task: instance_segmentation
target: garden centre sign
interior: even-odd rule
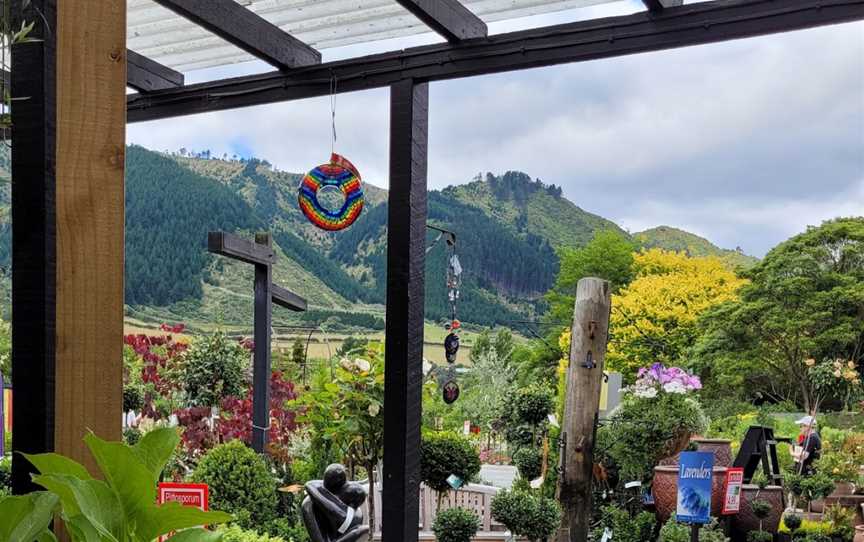
[[[178,502],[184,506],[189,506],[197,508],[203,511],[209,511],[209,488],[207,484],[184,483],[158,483],[158,489],[157,500],[158,504],[164,504],[170,502]],[[159,542],[163,542],[168,536],[159,538]]]
[[[677,509],[676,514],[679,521],[692,524],[708,524],[710,520],[714,457],[712,453],[704,452],[681,452],[677,489]]]
[[[733,468],[728,469],[724,486],[724,499],[722,511],[722,515],[735,514],[739,512],[741,502],[740,498],[744,475],[744,468]]]

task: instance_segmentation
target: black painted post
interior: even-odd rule
[[[388,223],[385,400],[384,404],[385,430],[384,435],[382,521],[383,542],[414,542],[418,541],[419,505],[419,485],[423,335],[424,331],[424,302],[425,226],[427,215],[427,162],[428,84],[406,80],[391,85],[390,190],[389,194]]]
[[[254,302],[254,341],[253,386],[253,425],[252,448],[259,453],[264,453],[269,438],[270,418],[269,408],[270,402],[271,348],[272,306],[272,265],[255,264]],[[255,243],[272,247],[272,239],[269,233],[256,234]]]
[[[33,453],[54,451],[55,367],[56,226],[55,221],[56,178],[55,173],[56,138],[56,0],[34,0],[25,16],[36,24],[30,37],[37,39],[13,46],[11,96],[28,98],[15,102],[12,111],[15,138],[11,153],[12,169],[12,217],[14,225],[12,243],[12,302],[13,306],[12,345],[12,366],[14,377],[13,449],[17,452]],[[30,480],[31,464],[16,452],[12,458],[13,490],[17,495],[36,489]],[[21,13],[23,1],[15,0],[12,4],[12,13]],[[12,21],[13,28],[20,27],[20,21]]]
[[[213,253],[241,261],[255,266],[254,296],[254,342],[255,346],[253,365],[253,430],[252,441],[253,449],[259,453],[264,453],[269,439],[270,415],[269,407],[270,401],[272,303],[294,311],[306,311],[307,303],[305,299],[287,290],[272,283],[272,267],[277,259],[272,249],[272,238],[269,232],[256,234],[255,243],[226,232],[209,232],[208,237],[208,250]]]

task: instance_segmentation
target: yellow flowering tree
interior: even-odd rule
[[[613,297],[610,321],[610,339],[606,364],[609,369],[621,372],[628,381],[632,381],[638,369],[658,362],[674,366],[695,341],[698,333],[697,320],[707,310],[720,304],[737,299],[737,290],[747,282],[737,277],[719,257],[690,257],[683,253],[671,252],[660,249],[651,249],[635,255],[633,260],[637,278]]]

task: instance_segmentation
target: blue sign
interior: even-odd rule
[[[702,452],[681,452],[680,457],[677,491],[677,519],[681,522],[695,524],[706,524],[710,521],[714,457],[712,453]]]

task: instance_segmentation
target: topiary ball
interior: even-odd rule
[[[481,465],[478,453],[470,441],[464,436],[449,432],[440,432],[424,435],[421,445],[421,479],[430,488],[439,492],[452,489],[447,480],[450,475],[455,475],[465,482],[479,474]]]
[[[211,508],[228,512],[239,516],[238,523],[245,528],[253,528],[274,519],[276,513],[278,498],[276,481],[272,476],[265,460],[241,441],[236,440],[217,446],[204,455],[194,472],[192,477],[195,482],[208,484]]]
[[[476,533],[480,526],[480,519],[472,512],[463,508],[451,508],[438,513],[434,522],[432,528],[438,542],[470,542],[472,538]]]
[[[513,462],[516,466],[521,478],[527,480],[533,480],[541,476],[542,472],[543,453],[540,448],[526,447],[518,450],[513,454]]]

